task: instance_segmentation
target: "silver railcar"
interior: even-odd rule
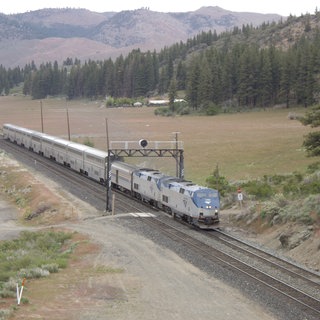
[[[101,183],[106,182],[106,172],[108,157],[108,153],[94,148],[70,141],[43,133],[10,124],[4,124],[3,129],[4,137],[17,144],[27,148],[32,151],[42,155],[83,174]]]

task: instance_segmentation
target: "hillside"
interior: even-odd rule
[[[83,9],[46,9],[11,15],[0,14],[0,60],[2,65],[6,67],[22,66],[33,61],[38,64],[44,62],[56,60],[60,63],[68,57],[77,58],[81,60],[114,58],[122,54],[126,54],[137,48],[144,50],[158,50],[175,43],[189,39],[203,31],[214,30],[218,33],[248,24],[256,27],[264,22],[278,21],[284,18],[274,14],[245,13],[228,11],[218,7],[203,7],[196,11],[183,13],[165,13],[142,9],[127,11],[98,13]]]

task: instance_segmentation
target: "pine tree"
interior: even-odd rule
[[[303,145],[306,149],[308,156],[320,156],[320,131],[316,131],[318,132],[312,132],[307,135],[304,140]],[[304,117],[300,118],[300,121],[305,125],[309,125],[312,127],[319,127],[320,125],[320,104],[316,106],[314,106],[309,113],[308,111]]]

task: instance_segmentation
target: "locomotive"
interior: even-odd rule
[[[216,190],[200,186],[189,181],[172,176],[167,175],[155,169],[143,168],[120,161],[111,156],[111,186],[140,200],[148,203],[166,212],[171,215],[199,228],[206,229],[216,228],[219,224],[219,213],[220,205],[219,192]],[[106,184],[108,175],[108,153],[104,151],[43,133],[10,124],[4,124],[3,129],[4,138],[10,141],[37,153],[86,176],[102,184]]]
[[[154,169],[139,168],[133,165],[118,161],[114,161],[111,166],[111,177],[112,187],[128,193],[140,200],[149,203],[163,211],[188,223],[204,229],[215,228],[219,225],[219,214],[220,204],[218,191],[213,189],[202,187],[189,181],[175,177],[166,175]]]

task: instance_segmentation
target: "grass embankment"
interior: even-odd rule
[[[241,186],[245,192],[248,200],[252,199],[259,203],[259,207],[252,208],[252,213],[259,213],[261,219],[271,225],[289,222],[296,222],[308,225],[314,225],[320,228],[320,162],[308,167],[304,174],[297,172],[287,175],[280,175],[266,176],[262,179],[245,182]]]

